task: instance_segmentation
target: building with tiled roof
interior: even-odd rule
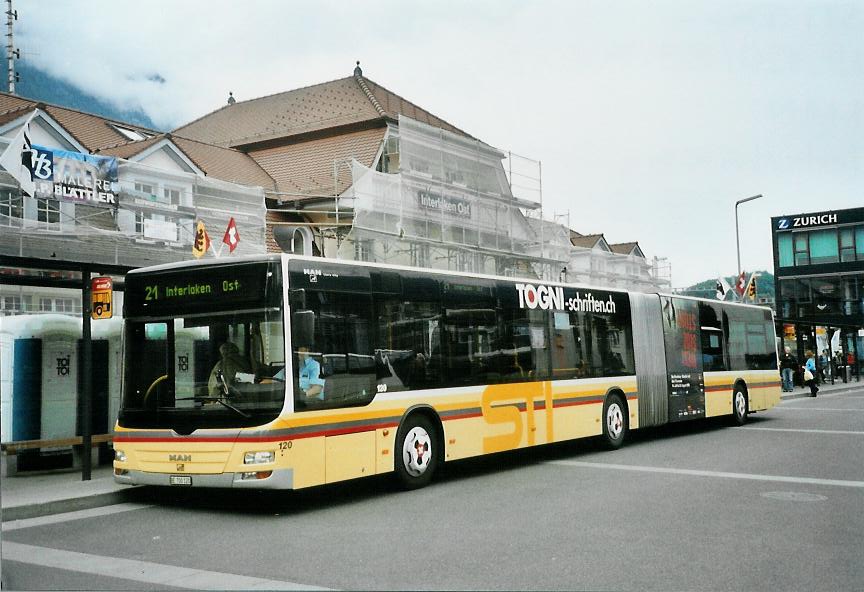
[[[609,244],[610,249],[615,253],[622,255],[631,255],[640,256],[644,258],[644,254],[639,246],[638,242],[624,242],[626,243]]]
[[[389,126],[397,125],[401,115],[431,126],[470,138],[468,134],[422,108],[363,76],[358,66],[353,76],[249,100],[230,102],[221,108],[177,128],[175,134],[212,144],[239,149],[249,154],[273,177],[281,194],[292,199],[340,195],[351,185],[349,168],[343,164],[353,159],[373,169],[380,152]]]
[[[16,179],[6,172],[0,172],[0,258],[4,269],[16,261],[23,265],[63,265],[67,270],[77,265],[110,264],[119,269],[190,259],[195,222],[203,220],[212,234],[220,237],[233,215],[244,239],[235,254],[264,252],[265,220],[264,190],[275,190],[275,182],[249,155],[231,148],[211,145],[67,108],[0,92],[0,151],[27,123],[32,144],[53,161],[54,168],[71,166],[72,174],[84,179],[95,173],[86,166],[105,166],[116,177],[104,181],[112,186],[110,202],[102,203],[80,197],[87,189],[57,198],[55,179],[38,183],[34,196],[22,194]],[[15,312],[46,312],[59,310],[55,305],[38,304],[42,299],[52,300],[52,291],[28,294],[0,285],[0,314]],[[12,290],[16,296],[5,296]]]
[[[539,211],[540,203],[513,196],[502,162],[506,155],[423,108],[364,76],[358,65],[352,76],[245,101],[230,99],[225,106],[175,129],[174,134],[245,152],[275,180],[276,190],[267,193],[269,232],[283,239],[267,244],[271,250],[294,250],[293,237],[310,253],[422,265],[445,265],[449,268],[496,273],[535,273],[533,265],[560,270],[560,263],[541,262],[539,239],[526,215]],[[400,260],[391,253],[411,253]]]
[[[659,277],[655,268],[647,259],[637,242],[609,243],[603,234],[582,234],[570,229],[570,241],[573,246],[568,264],[567,280],[579,283],[615,287],[639,291],[652,291],[669,287],[665,278]]]

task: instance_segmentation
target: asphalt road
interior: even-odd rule
[[[304,491],[278,494],[169,490],[135,503],[3,525],[3,589],[169,589],[175,587],[230,589],[298,589],[316,587],[337,589],[848,590],[864,589],[864,389],[847,393],[784,401],[774,410],[753,416],[743,429],[712,421],[636,432],[622,450],[607,453],[591,440],[456,463],[424,490],[397,493],[387,478],[375,478]]]

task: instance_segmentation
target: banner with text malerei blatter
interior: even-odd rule
[[[117,207],[119,194],[118,167],[117,158],[111,157],[97,156],[33,145],[35,154],[33,176],[35,183],[35,197],[55,199],[62,201],[102,207]]]

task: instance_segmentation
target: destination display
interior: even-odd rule
[[[174,314],[189,314],[274,306],[278,306],[281,292],[277,279],[279,275],[279,266],[269,263],[215,265],[211,267],[127,275],[126,282],[125,313],[128,317],[145,316],[162,316]]]
[[[669,421],[678,421],[705,417],[705,391],[699,331],[699,318],[698,303],[694,301],[661,296],[667,365],[669,396]]]

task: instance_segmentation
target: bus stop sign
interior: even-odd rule
[[[95,320],[100,319],[110,319],[113,315],[113,290],[112,279],[109,277],[100,277],[91,278],[91,318]]]

